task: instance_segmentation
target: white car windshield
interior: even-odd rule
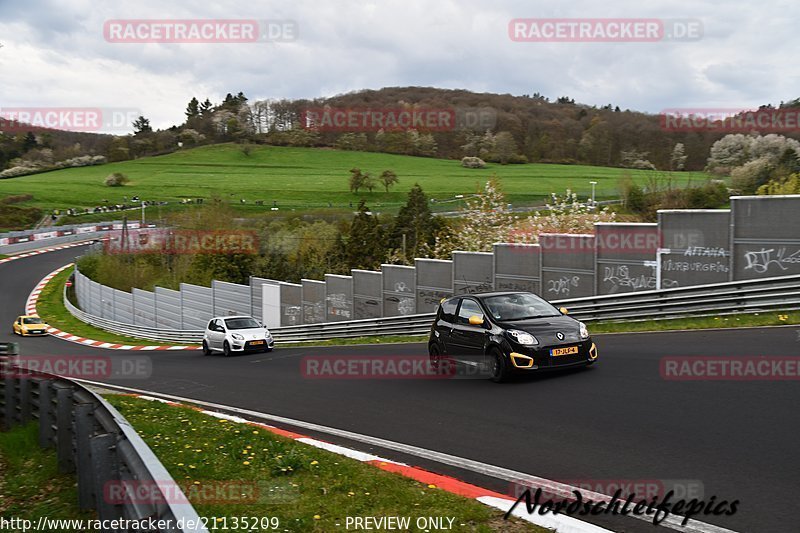
[[[524,293],[503,295],[484,298],[484,302],[493,317],[498,320],[519,320],[559,316],[561,313],[549,303],[536,295]]]
[[[225,323],[228,330],[234,330],[247,329],[258,328],[262,327],[255,319],[251,318],[233,318],[229,319],[225,319]]]

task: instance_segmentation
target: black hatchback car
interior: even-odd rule
[[[471,375],[485,375],[498,383],[513,374],[569,368],[594,364],[598,357],[598,352],[584,323],[566,315],[566,308],[558,309],[537,295],[525,292],[492,292],[460,295],[443,300],[439,306],[429,339],[429,353],[433,366],[439,366],[444,360],[465,366]]]

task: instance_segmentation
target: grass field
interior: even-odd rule
[[[98,166],[67,169],[18,178],[0,180],[0,197],[13,194],[32,194],[34,199],[24,204],[49,209],[99,206],[105,198],[111,203],[123,203],[123,196],[175,202],[182,198],[209,197],[216,194],[235,203],[243,213],[269,212],[274,200],[280,208],[308,209],[319,208],[349,209],[351,201],[355,206],[360,198],[366,198],[370,207],[393,211],[404,202],[407,191],[417,181],[429,196],[438,200],[436,210],[455,210],[461,201],[453,199],[455,195],[475,193],[477,186],[495,173],[500,178],[509,202],[520,205],[535,205],[552,192],[563,193],[568,186],[585,198],[591,194],[590,181],[596,181],[596,199],[601,200],[618,196],[619,179],[627,174],[640,184],[665,173],[578,165],[529,164],[509,165],[489,164],[485,170],[463,169],[458,161],[364,152],[341,151],[329,149],[258,146],[247,156],[234,144],[221,144],[180,151],[172,154]],[[349,192],[348,181],[349,169],[357,167],[378,177],[384,169],[392,169],[399,175],[400,183],[388,193],[377,189],[372,193],[363,190],[357,195]],[[676,185],[706,182],[707,174],[699,172],[681,172],[671,175]],[[130,178],[130,184],[112,189],[103,184],[103,179],[113,172],[122,172]],[[147,218],[156,218],[156,209],[148,207]],[[129,211],[128,218],[138,218],[139,212]],[[264,207],[253,205],[255,200],[264,200]],[[249,202],[243,206],[238,203],[242,197]]]

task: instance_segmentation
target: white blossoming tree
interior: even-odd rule
[[[510,241],[520,243],[537,243],[540,233],[594,234],[594,224],[601,222],[613,222],[616,218],[616,213],[610,212],[608,207],[600,208],[590,200],[580,201],[577,194],[568,189],[563,197],[551,192],[551,201],[546,204],[544,213],[535,212],[513,230],[510,236]]]
[[[514,222],[514,218],[508,208],[498,180],[494,177],[487,181],[482,191],[465,200],[465,205],[461,213],[461,224],[450,231],[446,231],[437,236],[432,255],[437,258],[450,259],[452,250],[475,251],[491,251],[494,243],[506,241]]]

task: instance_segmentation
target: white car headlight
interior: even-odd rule
[[[512,329],[507,332],[514,340],[520,344],[528,346],[537,345],[539,344],[538,340],[531,334],[523,331],[517,330]]]
[[[231,337],[236,340],[244,340],[244,337],[241,335],[237,333],[233,333],[232,335],[231,333]]]
[[[580,330],[580,335],[581,339],[588,339],[589,337],[589,332],[587,327],[585,323],[580,322],[579,324]]]

